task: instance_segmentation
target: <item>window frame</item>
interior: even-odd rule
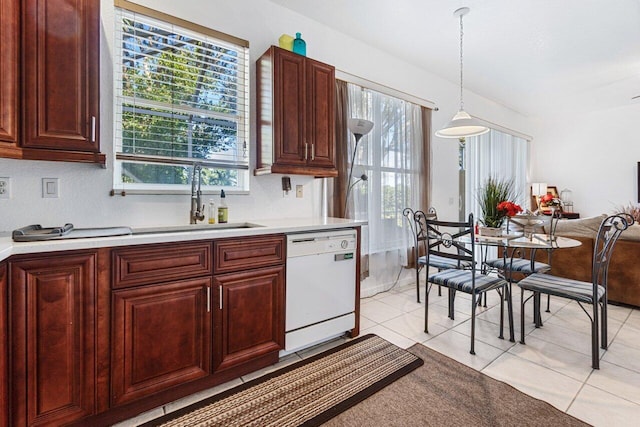
[[[229,171],[236,176],[236,185],[202,185],[203,194],[218,194],[222,188],[229,194],[248,194],[250,178],[250,76],[249,42],[245,40],[127,1],[115,0],[114,86],[114,143],[113,147],[114,161],[113,187],[117,192],[124,190],[131,194],[189,194],[191,190],[192,166],[197,163],[205,169],[209,168]],[[158,101],[138,99],[132,106],[138,112],[147,111],[149,117],[155,116],[176,119],[174,112],[185,118],[183,130],[197,125],[197,123],[218,126],[225,120],[233,123],[235,130],[231,157],[208,152],[207,158],[161,156],[123,153],[123,126],[120,120],[123,114],[123,104],[136,98],[127,96],[123,93],[123,81],[122,77],[123,58],[122,13],[129,15],[142,16],[141,20],[159,21],[163,24],[157,28],[168,26],[178,34],[196,40],[209,39],[217,46],[226,46],[237,52],[238,66],[242,73],[238,78],[240,90],[236,97],[239,114],[231,114],[218,111],[199,109],[191,106]],[[185,167],[186,182],[182,184],[150,183],[137,183],[123,182],[124,163],[132,163]],[[187,129],[188,146],[195,145]],[[154,107],[159,107],[160,111],[152,111]]]

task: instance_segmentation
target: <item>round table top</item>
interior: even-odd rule
[[[583,243],[578,240],[560,236],[555,236],[553,240],[549,240],[548,234],[532,234],[531,237],[526,237],[520,233],[519,234],[505,235],[498,237],[493,237],[477,235],[475,237],[476,244],[491,246],[498,246],[516,248],[554,249],[559,249],[577,247]]]

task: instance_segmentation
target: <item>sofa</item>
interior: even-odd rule
[[[607,215],[579,219],[559,219],[555,235],[569,237],[581,241],[583,245],[573,248],[553,250],[551,261],[552,268],[549,274],[585,281],[591,281],[594,245],[597,232],[602,221]],[[608,302],[640,307],[640,225],[634,224],[622,233],[614,249],[609,267],[608,284]],[[543,262],[547,262],[547,254],[538,251],[536,258]]]

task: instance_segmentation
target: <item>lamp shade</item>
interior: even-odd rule
[[[361,136],[365,135],[371,131],[374,125],[374,123],[370,121],[365,119],[353,118],[349,119],[347,124],[350,131],[355,135],[361,135]]]
[[[446,126],[435,133],[436,136],[444,138],[458,138],[481,135],[485,133],[489,132],[490,128],[484,125],[476,119],[473,118],[463,110],[460,110]]]

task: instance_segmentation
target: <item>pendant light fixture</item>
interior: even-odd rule
[[[460,23],[460,109],[453,118],[446,126],[435,133],[437,137],[450,138],[463,138],[469,136],[475,136],[483,134],[489,131],[489,128],[470,116],[464,109],[463,94],[463,16],[469,13],[470,9],[467,7],[463,7],[454,11],[454,16],[459,17]]]

